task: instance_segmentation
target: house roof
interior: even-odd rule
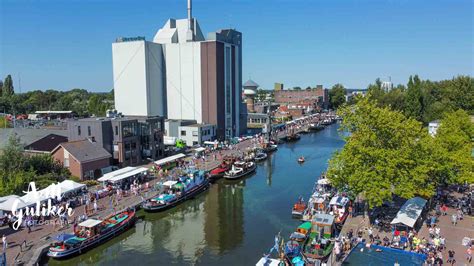
[[[67,142],[68,138],[67,137],[55,134],[49,134],[45,136],[40,138],[33,142],[25,146],[25,150],[35,151],[50,152],[54,150],[60,143]]]
[[[53,151],[57,150],[60,146],[66,150],[76,159],[80,162],[83,163],[112,157],[111,154],[106,151],[103,147],[96,143],[89,140],[81,140],[79,141],[75,141],[62,143],[57,147]]]

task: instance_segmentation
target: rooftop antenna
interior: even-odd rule
[[[188,19],[187,17],[188,23],[187,40],[188,41],[193,41],[194,39],[193,25],[192,20],[192,0],[187,0],[187,7]]]

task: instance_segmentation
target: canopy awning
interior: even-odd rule
[[[178,154],[161,159],[154,162],[154,164],[159,166],[163,165],[167,163],[176,161],[178,159],[185,157],[185,154],[181,153],[179,154]]]
[[[98,179],[98,181],[103,182],[107,181],[112,178],[119,175],[129,172],[136,169],[136,167],[129,167],[131,166],[120,169],[104,174],[103,176]]]
[[[81,189],[87,186],[85,184],[81,184],[71,180],[65,180],[59,184],[61,192],[61,195]]]
[[[201,152],[207,150],[203,147],[199,147],[194,150],[197,152]]]
[[[163,186],[171,187],[177,183],[177,181],[167,181],[163,183]]]
[[[128,172],[113,177],[108,180],[109,182],[114,183],[118,182],[125,179],[129,178],[138,174],[140,174],[148,171],[148,169],[144,167],[140,167]]]
[[[85,227],[89,228],[94,227],[103,222],[100,220],[93,219],[89,219],[79,224],[79,226],[84,227]]]
[[[416,222],[419,218],[425,206],[427,201],[426,200],[419,197],[415,197],[406,201],[405,203],[400,209],[396,216],[392,221],[391,224],[402,224],[407,226],[411,228],[415,225]]]
[[[321,185],[326,185],[330,184],[330,183],[329,179],[325,178],[321,179],[320,179],[316,182]]]

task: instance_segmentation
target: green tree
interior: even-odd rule
[[[2,96],[10,96],[14,94],[13,80],[12,79],[11,75],[7,75],[4,82],[3,81],[2,92]]]
[[[346,90],[342,84],[335,84],[329,91],[329,101],[331,105],[331,108],[336,109],[340,107],[341,105],[345,103],[345,100]]]
[[[460,183],[467,183],[471,184],[474,183],[474,161],[472,156],[473,148],[472,141],[474,138],[474,125],[471,121],[467,112],[463,110],[458,110],[454,112],[446,113],[444,117],[440,122],[440,126],[435,137],[435,144],[439,147],[437,157],[438,163],[442,166],[437,174],[442,177],[445,184]]]
[[[409,81],[407,86],[406,105],[405,112],[404,112],[406,116],[413,118],[419,121],[422,121],[422,100],[423,102],[421,87],[421,81],[417,75],[413,76],[415,77],[410,76]]]
[[[292,90],[302,90],[301,87],[297,86],[292,88],[294,89]]]
[[[430,157],[436,146],[432,145],[433,141],[422,124],[414,119],[405,117],[402,113],[394,111],[387,107],[379,107],[368,98],[360,98],[355,105],[342,107],[337,113],[343,117],[341,129],[349,133],[344,148],[336,153],[330,161],[328,171],[328,177],[337,188],[349,190],[356,195],[363,195],[371,207],[379,206],[385,201],[390,201],[394,194],[405,198],[409,198],[418,195],[425,197],[432,196],[440,180],[431,178],[431,172],[439,167]]]
[[[309,91],[313,89],[309,86],[308,87],[307,86],[305,90]]]

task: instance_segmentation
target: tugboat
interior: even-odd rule
[[[334,216],[335,223],[336,229],[341,230],[345,221],[348,216],[348,207],[350,200],[346,197],[342,195],[337,195],[333,197],[329,203],[329,213]]]
[[[112,215],[103,220],[89,219],[83,222],[78,225],[78,230],[72,234],[65,234],[61,235],[63,241],[56,242],[51,245],[47,254],[50,257],[56,259],[63,259],[75,256],[76,255],[81,254],[90,249],[101,244],[122,233],[134,225],[136,220],[135,210],[126,210],[118,214]]]
[[[335,232],[334,227],[334,216],[329,214],[315,214],[311,222],[311,231],[306,241],[304,246],[303,253],[307,259],[311,262],[318,260],[324,262],[328,258],[331,253],[334,246],[334,236]]]
[[[298,203],[295,203],[292,209],[292,217],[295,218],[299,219],[302,218],[303,215],[306,208],[306,206],[305,202],[304,202],[302,197],[300,197],[297,202]]]
[[[303,162],[304,164],[305,160],[304,156],[300,156],[298,159],[298,163],[302,164]]]
[[[243,177],[255,171],[256,169],[256,165],[253,161],[248,162],[242,161],[238,161],[233,164],[232,169],[231,169],[224,174],[224,178],[228,179],[233,180]]]
[[[157,196],[147,200],[142,204],[142,208],[147,212],[154,212],[163,211],[172,207],[173,207],[186,200],[194,197],[200,193],[206,190],[209,186],[209,180],[205,176],[205,171],[190,171],[188,175],[180,177],[177,181],[167,181],[162,184],[164,189],[163,193]]]

